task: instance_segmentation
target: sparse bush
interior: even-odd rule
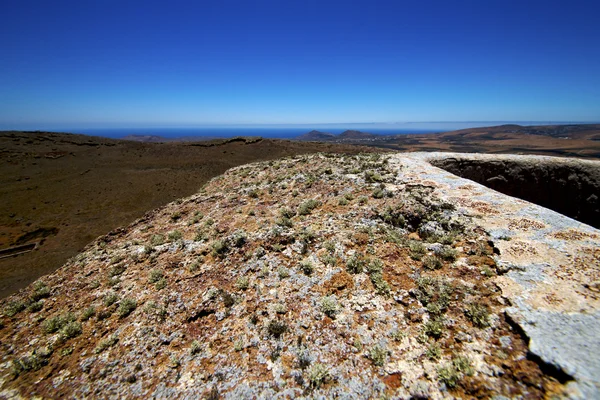
[[[148,283],[155,283],[161,280],[164,276],[163,272],[159,269],[155,269],[157,268],[150,270],[150,272],[148,274]]]
[[[281,217],[277,219],[276,219],[275,223],[279,226],[284,227],[291,228],[293,227],[293,223],[291,219],[287,217]]]
[[[168,233],[168,239],[171,241],[176,241],[182,239],[182,235],[181,231],[177,230],[175,230]]]
[[[233,245],[238,248],[240,248],[246,244],[247,240],[246,232],[242,231],[237,231],[233,236]]]
[[[443,263],[442,262],[438,257],[434,256],[427,256],[423,258],[423,265],[426,269],[433,270],[441,269],[443,267]]]
[[[369,352],[369,357],[373,363],[373,364],[378,366],[382,366],[385,364],[387,357],[387,350],[382,347],[379,345],[374,345]]]
[[[217,257],[223,257],[229,250],[229,248],[227,242],[223,240],[215,240],[217,241],[213,242],[212,248],[212,252],[213,256]]]
[[[337,258],[334,256],[330,254],[326,254],[321,257],[321,261],[326,265],[328,265],[334,267],[337,263]]]
[[[431,319],[426,322],[424,326],[424,333],[429,336],[436,338],[438,338],[442,335],[444,327],[443,319],[439,318],[434,318],[436,319]]]
[[[358,202],[360,205],[364,205],[368,203],[368,198],[365,196],[361,196],[360,198],[359,196]]]
[[[326,382],[329,377],[329,372],[327,368],[323,365],[319,363],[314,363],[309,371],[308,377],[309,383],[311,388],[315,389],[320,387],[324,382]]]
[[[81,315],[80,320],[84,322],[86,321],[95,315],[96,311],[94,306],[90,306],[83,311]]]
[[[279,210],[280,215],[282,218],[286,218],[289,219],[295,216],[297,214],[289,208],[288,207],[284,207]]]
[[[312,262],[310,260],[306,260],[301,262],[300,262],[299,266],[302,272],[307,275],[311,275],[312,274],[314,270],[314,266]]]
[[[372,193],[372,197],[376,199],[380,199],[384,197],[385,196],[385,192],[384,190],[380,188],[376,188]]]
[[[247,277],[243,276],[241,277],[239,277],[236,282],[236,286],[239,290],[243,290],[244,291],[248,289],[249,285],[249,280]]]
[[[201,349],[201,344],[199,341],[195,340],[193,340],[190,347],[190,351],[191,355],[195,355],[201,352],[202,348]]]
[[[468,357],[464,356],[456,355],[458,356],[453,357],[452,362],[453,367],[459,372],[464,374],[465,375],[470,376],[474,374],[474,371],[471,365],[471,361]]]
[[[319,206],[319,202],[317,200],[311,199],[300,204],[300,205],[297,212],[299,215],[309,215],[315,208]]]
[[[424,246],[421,242],[415,241],[413,241],[409,243],[410,256],[413,260],[421,260],[421,259],[424,255],[426,251],[425,247]]]
[[[175,222],[181,219],[181,215],[182,216],[180,212],[173,212],[175,213],[171,214],[170,219],[173,222]]]
[[[46,298],[50,296],[50,290],[44,282],[40,281],[36,281],[33,285],[33,291],[30,296],[32,301],[36,302],[37,301],[41,299]]]
[[[118,314],[120,318],[124,318],[126,317],[134,311],[137,306],[137,303],[134,299],[128,298],[120,302],[118,310]]]
[[[66,313],[66,314],[54,316],[54,317],[44,320],[41,326],[43,332],[47,334],[54,333],[60,330],[64,327],[70,323],[75,321],[75,316],[71,313]]]
[[[30,313],[32,313],[40,311],[43,307],[43,302],[39,301],[35,301],[35,302],[30,303],[27,309]]]
[[[156,234],[152,236],[151,240],[151,244],[152,246],[156,246],[164,244],[165,240],[165,239],[164,235],[160,234]]]
[[[374,171],[370,170],[368,170],[364,172],[364,177],[366,182],[369,183],[375,183],[382,182],[383,180],[382,176],[378,173]]]
[[[487,306],[476,303],[471,303],[465,311],[466,316],[471,320],[474,325],[480,328],[484,328],[489,326],[489,310]]]
[[[342,198],[339,199],[338,204],[341,206],[345,206],[349,204],[348,200],[347,199],[342,197]]]
[[[124,271],[125,273],[126,268],[124,265],[116,265],[112,267],[109,273],[109,276],[111,277],[120,276]]]
[[[357,252],[357,253],[353,254],[347,261],[346,266],[347,271],[354,274],[357,274],[362,272],[367,263],[367,261],[364,256]]]
[[[8,303],[7,304],[4,309],[4,314],[9,317],[13,317],[14,316],[25,309],[26,305],[23,301],[19,300],[15,300]]]
[[[438,369],[438,379],[445,384],[450,388],[454,388],[457,384],[460,378],[460,374],[453,368],[449,366],[445,366],[447,367],[442,367]]]
[[[60,332],[61,336],[65,339],[69,339],[77,336],[81,334],[82,332],[82,328],[80,323],[76,321],[71,321],[67,323],[60,329]]]
[[[331,318],[335,318],[335,316],[339,311],[339,305],[337,299],[334,294],[330,296],[327,296],[321,299],[320,306],[321,311],[325,314]]]
[[[98,354],[115,345],[119,340],[118,336],[115,334],[111,334],[108,338],[101,340],[95,348],[94,351],[97,355]]]
[[[456,260],[458,254],[456,250],[449,246],[445,245],[445,247],[444,245],[440,251],[439,250],[438,256],[443,259],[443,260],[452,262]]]
[[[111,292],[104,296],[103,303],[106,307],[109,307],[118,301],[118,297],[116,293],[112,292]]]
[[[310,366],[312,359],[309,352],[306,348],[303,347],[298,350],[296,354],[296,359],[297,357],[296,363],[299,368],[303,370]]]
[[[280,279],[285,279],[289,277],[290,275],[290,273],[288,269],[282,266],[278,268],[278,275]]]
[[[425,354],[426,357],[432,360],[436,360],[440,359],[441,355],[441,350],[440,346],[436,343],[431,345],[430,345],[426,351]]]
[[[288,330],[287,325],[283,322],[276,320],[271,320],[268,325],[267,328],[269,334],[274,337],[278,338]]]

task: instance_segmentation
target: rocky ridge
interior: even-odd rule
[[[449,156],[439,153],[342,156],[326,154],[296,157],[234,168],[207,184],[199,193],[153,211],[130,226],[100,238],[59,270],[2,302],[3,317],[0,332],[1,397],[83,397],[326,398],[490,398],[599,397],[598,351],[600,233],[591,227],[525,201],[511,198],[432,166],[429,161]]]

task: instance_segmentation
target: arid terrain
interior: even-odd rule
[[[223,140],[195,143],[140,143],[69,134],[34,132],[0,132],[0,251],[0,296],[4,297],[41,276],[54,271],[92,240],[118,227],[127,225],[147,212],[176,199],[193,194],[210,179],[237,165],[260,160],[268,160],[290,155],[322,151],[356,153],[360,151],[376,151],[349,145],[305,143],[263,139]],[[37,243],[36,249],[18,247],[9,251],[5,249]],[[11,251],[25,253],[11,257]]]
[[[600,125],[595,124],[587,125],[559,125],[537,126],[502,125],[503,126],[475,128],[432,134],[416,134],[384,136],[355,131],[347,131],[339,135],[335,135],[314,131],[300,137],[303,141],[318,141],[334,143],[353,143],[381,147],[399,151],[444,151],[495,154],[533,154],[587,158],[600,158]]]
[[[450,399],[457,398],[588,399],[600,396],[600,364],[596,356],[600,347],[600,262],[598,230],[540,206],[502,194],[433,166],[448,160],[549,164],[580,163],[598,170],[600,162],[566,160],[547,157],[432,153],[339,155],[324,153],[290,157],[236,167],[217,177],[193,195],[172,202],[92,242],[62,267],[0,302],[0,397],[129,398],[337,398]]]

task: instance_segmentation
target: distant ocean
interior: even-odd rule
[[[293,139],[314,129],[312,128],[285,127],[283,128],[121,128],[101,128],[79,129],[67,129],[62,131],[67,132],[118,139],[131,135],[152,135],[167,138],[197,137],[208,138],[227,138],[239,136],[260,136],[264,138]],[[348,129],[353,129],[380,135],[401,134],[431,133],[445,131],[437,129],[385,129],[377,128],[373,129],[348,127],[349,128],[320,128],[316,127],[315,130],[337,134],[341,133]]]

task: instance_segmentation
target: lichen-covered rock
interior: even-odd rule
[[[332,398],[455,398],[504,396],[509,398],[592,397],[598,393],[597,361],[590,358],[600,346],[590,331],[597,325],[598,289],[582,283],[598,282],[598,231],[524,201],[516,201],[429,165],[428,160],[437,154],[339,156],[321,153],[238,167],[211,181],[198,194],[151,212],[130,226],[100,238],[55,273],[2,301],[2,328],[0,332],[0,397],[41,397]],[[552,349],[552,320],[562,329]],[[544,362],[562,372],[549,374]],[[586,353],[585,361],[568,359]]]

